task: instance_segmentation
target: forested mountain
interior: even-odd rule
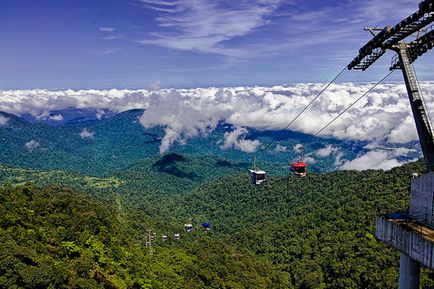
[[[221,180],[202,186],[180,198],[178,205],[179,214],[186,217],[191,216],[201,219],[208,218],[213,221],[216,231],[223,233],[227,238],[228,242],[246,248],[261,256],[265,256],[276,266],[290,275],[291,284],[296,288],[395,288],[399,259],[397,251],[384,245],[375,239],[375,215],[408,210],[409,185],[412,172],[424,172],[423,164],[419,162],[385,172],[372,170],[362,172],[344,171],[325,174],[310,174],[306,179],[290,178],[273,178],[263,186],[252,187],[242,175],[231,180]],[[434,284],[425,280],[430,286]]]
[[[96,121],[112,117],[115,113],[107,109],[83,108],[75,108],[72,107],[64,109],[47,111],[41,115],[35,116],[29,113],[23,114],[22,117],[26,120],[32,123],[47,124],[47,125],[56,126],[70,125],[74,124],[87,122],[92,121]]]
[[[100,120],[93,118],[80,118],[81,114],[76,115],[80,121],[73,121],[54,126],[43,123],[28,122],[23,118],[2,112],[0,115],[7,118],[7,122],[0,126],[0,163],[31,169],[39,169],[48,170],[57,169],[97,176],[109,176],[117,173],[121,173],[130,168],[152,163],[163,157],[159,153],[159,147],[165,132],[163,127],[144,128],[139,121],[139,117],[143,114],[143,110],[138,109],[123,112],[112,116],[107,113],[108,117]],[[286,175],[288,167],[288,162],[296,160],[298,156],[293,150],[294,146],[302,142],[305,147],[305,153],[311,170],[317,172],[330,171],[336,169],[336,155],[330,154],[322,156],[314,155],[318,150],[331,146],[339,150],[339,159],[344,160],[353,160],[359,153],[369,151],[365,148],[367,142],[344,141],[324,138],[315,138],[301,133],[293,132],[260,131],[249,128],[245,140],[259,140],[262,148],[257,153],[258,165],[273,174]],[[188,139],[183,143],[175,142],[169,153],[181,154],[189,162],[177,162],[185,165],[201,163],[203,158],[213,158],[216,165],[206,166],[210,171],[209,176],[218,175],[221,168],[233,167],[243,165],[244,170],[251,166],[252,154],[233,148],[221,149],[226,134],[235,128],[222,122],[216,129],[206,136],[199,136]],[[413,159],[418,155],[416,151],[400,158],[407,161]],[[186,167],[187,171],[198,171],[203,165]],[[53,113],[61,113],[73,119],[72,112],[68,110]],[[413,148],[415,144],[409,143],[408,147]]]
[[[124,221],[122,212],[102,201],[93,200],[71,189],[60,187],[49,187],[39,190],[29,184],[19,187],[5,186],[1,189],[0,216],[0,288],[203,288],[208,285],[217,288],[265,288],[271,286],[275,280],[284,288],[279,276],[283,274],[274,269],[270,261],[203,234],[189,239],[176,241],[172,240],[165,243],[157,242],[151,252],[144,244],[143,231],[132,230]]]
[[[96,111],[84,111],[74,119],[74,111],[60,112],[67,117],[61,125],[47,125],[47,122],[1,113],[8,121],[0,127],[0,181],[1,245],[0,288],[310,288],[395,288],[397,281],[398,253],[374,238],[375,214],[406,210],[408,205],[409,178],[413,172],[423,172],[423,164],[418,162],[387,171],[341,171],[322,173],[335,169],[336,155],[314,155],[319,149],[339,148],[340,158],[351,159],[366,150],[366,143],[317,138],[294,132],[261,131],[249,129],[244,139],[260,141],[263,148],[256,153],[258,164],[272,176],[261,186],[251,185],[247,169],[251,166],[251,154],[232,148],[222,149],[222,140],[234,128],[222,122],[211,134],[188,139],[185,143],[176,143],[169,153],[159,155],[159,146],[165,132],[163,127],[144,128],[138,121],[144,110],[131,110],[116,115],[104,114],[108,117],[99,120],[92,116]],[[308,178],[299,179],[288,176],[288,161],[294,158],[293,147],[300,142],[304,144],[307,157],[316,156],[310,165]],[[423,274],[424,289],[434,285],[429,271]],[[146,246],[147,229],[155,233],[152,249]],[[192,223],[196,230],[188,233],[184,231],[184,223]],[[202,230],[200,223],[211,222],[211,231]],[[181,234],[180,240],[175,240],[174,234]],[[162,235],[168,235],[168,240],[163,242]]]
[[[19,117],[3,113],[8,119],[7,125],[0,126],[0,138],[4,140],[0,144],[0,161],[6,164],[28,168],[47,169],[62,169],[96,175],[101,175],[109,171],[118,170],[140,159],[153,156],[157,150],[161,130],[155,129],[145,130],[137,121],[137,117],[143,112],[139,110],[132,110],[105,120],[81,122],[76,124],[61,126],[49,126],[44,124],[30,123]]]
[[[397,288],[399,256],[397,252],[374,238],[374,215],[408,209],[409,178],[413,172],[424,173],[424,163],[417,162],[387,171],[370,170],[361,172],[343,171],[321,174],[312,173],[305,179],[274,176],[262,186],[251,186],[248,174],[236,169],[231,176],[208,178],[194,183],[194,175],[177,175],[189,158],[181,155],[172,155],[146,165],[155,169],[150,175],[140,164],[121,174],[100,178],[63,171],[49,171],[27,170],[5,166],[1,167],[0,180],[4,184],[0,190],[0,219],[1,241],[0,288]],[[434,286],[432,272],[424,271],[422,283],[424,289]],[[157,233],[152,248],[146,247],[147,230]],[[187,234],[182,227],[190,221],[197,229]],[[211,231],[201,230],[201,222],[211,221]],[[203,165],[208,161],[210,167],[215,165],[212,159],[203,159]],[[180,233],[182,239],[174,240],[175,233]],[[170,240],[163,242],[161,235],[167,235]],[[162,177],[149,184],[152,177]],[[22,183],[17,186],[10,183]]]

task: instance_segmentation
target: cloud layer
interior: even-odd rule
[[[83,139],[93,138],[95,133],[88,130],[86,129],[88,128],[84,128],[79,134],[79,136]]]
[[[280,129],[290,122],[322,88],[324,84],[310,83],[303,83],[287,86],[261,87],[245,87],[174,89],[108,90],[65,90],[61,91],[31,90],[0,91],[0,110],[20,115],[28,113],[36,117],[47,115],[47,111],[58,111],[69,107],[82,108],[108,109],[115,112],[119,112],[135,108],[147,109],[139,120],[144,127],[163,126],[166,132],[160,147],[160,152],[165,152],[177,141],[182,143],[192,137],[206,135],[214,129],[220,121],[233,125],[236,129],[226,135],[222,148],[232,147],[246,151],[255,151],[260,144],[254,140],[248,141],[243,139],[247,127],[259,129]],[[417,136],[404,84],[389,83],[380,85],[321,134],[335,138],[379,142],[404,143],[417,140]],[[368,83],[344,83],[332,85],[289,129],[310,134],[317,132],[322,126],[338,114],[359,96],[372,86]],[[421,86],[430,112],[434,114],[434,82],[423,82]],[[331,146],[318,153],[321,156],[331,155],[334,151]]]
[[[6,126],[7,123],[9,119],[1,114],[0,115],[0,127],[2,126]]]
[[[248,140],[244,139],[248,131],[246,128],[244,128],[236,127],[233,131],[224,133],[224,143],[219,147],[222,149],[228,149],[235,148],[245,152],[251,153],[256,151],[259,146],[261,145],[260,141],[256,140]]]
[[[387,170],[392,168],[403,164],[409,161],[399,161],[396,157],[403,156],[407,156],[408,152],[403,152],[401,148],[394,150],[384,150],[378,149],[370,151],[350,161],[344,162],[340,169],[347,170],[357,170],[376,169],[380,169]],[[411,160],[415,161],[416,159]]]
[[[24,145],[26,149],[30,152],[31,152],[38,148],[39,146],[40,148],[40,143],[32,139],[32,140],[28,142]]]
[[[231,39],[244,36],[269,23],[267,17],[272,15],[283,0],[266,0],[240,1],[221,3],[219,1],[189,0],[163,1],[157,0],[140,0],[144,7],[153,11],[158,16],[154,18],[160,31],[151,32],[149,37],[139,42],[146,45],[150,44],[178,50],[186,50],[220,54],[229,56],[242,57],[248,56],[248,51],[232,47],[228,47],[224,43]]]
[[[236,1],[176,0],[172,1],[160,0],[138,0],[141,6],[150,11],[156,26],[139,42],[145,45],[155,45],[171,49],[229,56],[235,58],[250,58],[291,51],[297,51],[310,46],[319,46],[329,44],[336,45],[336,49],[342,49],[353,42],[357,47],[366,39],[362,23],[367,23],[373,26],[392,22],[415,11],[415,5],[408,5],[405,0],[385,0],[381,1],[371,0],[362,2],[354,1],[337,2],[333,1],[321,3],[297,0],[284,1],[280,0],[240,0]],[[395,9],[395,13],[390,14],[390,9]],[[396,12],[396,6],[401,8]],[[291,29],[281,28],[290,26]]]

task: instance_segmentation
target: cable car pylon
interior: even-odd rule
[[[426,261],[433,259],[433,250],[428,252],[423,248],[434,246],[434,241],[424,241],[418,232],[412,231],[410,226],[426,227],[432,226],[434,222],[433,215],[434,167],[434,138],[432,126],[425,106],[412,63],[434,46],[434,30],[432,26],[425,30],[422,30],[434,21],[434,0],[422,0],[418,10],[394,26],[381,29],[375,28],[364,28],[374,36],[359,50],[359,54],[347,65],[349,70],[355,69],[364,71],[379,59],[388,49],[397,53],[397,57],[393,58],[390,70],[400,69],[402,71],[422,151],[429,173],[411,181],[410,207],[408,220],[401,222],[399,218],[387,216],[377,216],[376,235],[379,239],[393,246],[401,252],[400,263],[399,289],[418,289],[420,281],[420,268],[422,264],[434,270],[434,264]],[[416,41],[405,42],[405,38],[418,33]],[[427,216],[422,220],[419,216]],[[423,242],[413,242],[417,239]]]

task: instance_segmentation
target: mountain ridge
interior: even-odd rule
[[[0,127],[0,162],[29,168],[40,169],[58,168],[100,176],[121,170],[143,160],[164,156],[159,154],[159,146],[166,133],[164,127],[143,127],[138,120],[145,110],[137,109],[122,112],[103,119],[58,126],[29,122],[18,116],[2,113],[9,120]],[[329,138],[320,138],[293,131],[263,131],[246,127],[246,133],[239,138],[248,141],[258,141],[262,144],[255,153],[260,167],[273,174],[287,174],[288,163],[298,158],[292,147],[302,143],[305,148],[305,157],[311,171],[322,172],[339,168],[340,162],[352,160],[368,152],[367,142],[345,141]],[[245,152],[234,146],[223,146],[224,142],[237,129],[222,122],[210,133],[190,138],[184,141],[175,142],[168,153],[172,153],[199,158],[206,156],[218,157],[238,163],[251,163],[253,153]],[[402,145],[409,150],[408,154],[393,156],[399,162],[409,161],[418,157],[418,152],[414,150],[414,143]],[[318,150],[330,150],[325,155],[319,155]],[[385,148],[393,151],[393,145]],[[377,144],[380,148],[383,144]]]

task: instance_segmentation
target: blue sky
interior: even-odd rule
[[[358,50],[371,36],[362,27],[393,25],[399,20],[417,10],[418,1],[398,0],[320,0],[316,1],[290,0],[218,0],[49,0],[0,0],[0,89],[46,88],[50,89],[77,88],[134,88],[147,87],[157,83],[164,87],[244,86],[286,84],[301,82],[326,82],[331,78],[356,55]],[[348,72],[339,81],[376,81],[387,73],[392,54],[388,53],[369,72]],[[421,80],[433,80],[434,52],[430,52],[416,61],[415,66]],[[391,80],[402,80],[400,73],[395,72]]]

